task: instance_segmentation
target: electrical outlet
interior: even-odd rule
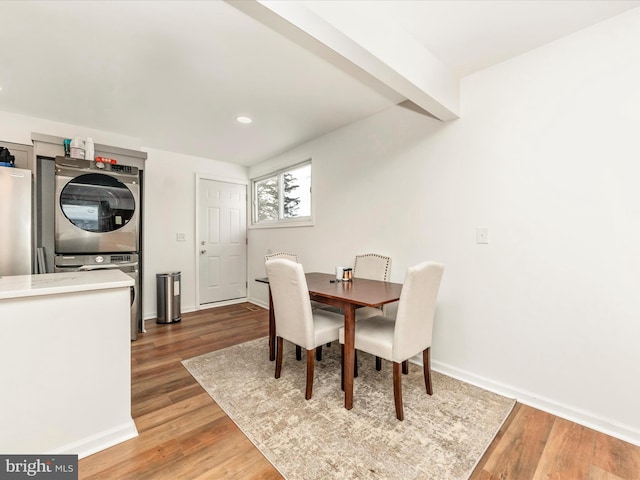
[[[176,236],[176,241],[180,242],[184,242],[186,241],[186,237],[184,233],[177,233]]]
[[[477,227],[476,230],[476,243],[479,244],[489,244],[488,240],[489,228],[487,227]]]

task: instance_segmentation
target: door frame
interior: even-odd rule
[[[247,197],[245,206],[247,216],[249,212],[250,195],[249,188],[249,179],[243,179],[206,174],[195,173],[195,196],[194,200],[195,206],[194,250],[195,274],[194,282],[195,288],[195,311],[240,303],[248,302],[248,295],[242,298],[211,303],[204,305],[200,305],[200,289],[199,280],[200,276],[199,247],[198,240],[200,237],[200,228],[199,223],[200,213],[199,196],[200,190],[199,186],[200,180],[208,180],[246,186],[246,191]],[[245,227],[245,238],[248,238],[248,231],[249,219],[248,215]],[[245,278],[248,285],[248,276],[249,264],[248,260],[245,273]],[[248,257],[248,242],[247,244],[247,259]]]

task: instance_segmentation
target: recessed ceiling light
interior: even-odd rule
[[[252,119],[250,117],[246,116],[239,116],[238,115],[237,120],[239,123],[248,124],[252,123]]]

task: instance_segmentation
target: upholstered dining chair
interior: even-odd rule
[[[359,278],[383,281],[388,281],[390,270],[391,257],[373,253],[356,255],[353,270],[353,277]],[[363,307],[356,310],[356,320],[378,315],[382,314],[386,316],[386,306],[379,309],[372,307]]]
[[[391,257],[373,253],[356,255],[354,265],[354,277],[383,281],[388,281],[390,272]],[[387,304],[379,308],[369,307],[363,307],[356,310],[356,320],[367,318],[374,316],[381,315],[388,316]],[[381,371],[381,358],[376,356],[376,370]],[[408,373],[408,362],[403,363],[403,373]]]
[[[318,309],[312,310],[305,276],[302,265],[286,259],[268,260],[265,264],[271,290],[275,317],[277,349],[276,360],[275,378],[280,378],[282,366],[283,352],[283,340],[287,340],[306,350],[306,388],[305,399],[310,399],[312,395],[316,348],[324,344],[338,339],[338,332],[344,323],[342,316],[335,313]]]
[[[388,281],[391,261],[391,257],[373,253],[356,255],[353,270],[353,277],[367,279],[382,281]],[[356,309],[356,320],[382,314],[382,309],[370,307],[364,307]],[[342,312],[340,308],[329,306],[322,306],[323,309],[336,312]]]
[[[295,254],[288,253],[284,252],[277,252],[275,253],[267,254],[264,256],[265,262],[269,260],[276,259],[287,259],[297,263],[298,261],[297,255]]]
[[[404,420],[402,396],[401,373],[401,364],[422,351],[423,368],[426,390],[429,395],[433,393],[431,380],[430,353],[433,325],[437,296],[444,269],[444,265],[434,262],[424,262],[408,269],[399,302],[395,320],[380,315],[358,321],[355,325],[355,348],[393,362],[393,382],[395,407],[398,420]],[[344,328],[341,328],[339,341],[344,345]]]
[[[283,252],[279,252],[275,253],[264,255],[265,262],[269,260],[276,259],[286,259],[298,263],[298,258],[296,254],[289,253]],[[311,301],[311,305],[313,309],[320,308],[325,305],[318,302]]]
[[[274,253],[264,255],[265,262],[269,260],[276,259],[286,259],[298,263],[298,258],[296,254],[289,253],[283,252],[278,252]],[[312,309],[322,308],[326,306],[326,305],[310,300]],[[322,357],[322,347],[319,347],[316,352],[316,359],[320,361]],[[297,360],[301,360],[301,350],[300,346],[296,346],[296,356]],[[330,341],[327,345],[330,346]]]
[[[373,253],[366,254],[356,255],[353,270],[354,277],[361,278],[385,281],[388,280],[390,268],[391,257]]]

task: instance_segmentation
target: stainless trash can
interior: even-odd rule
[[[177,322],[181,321],[181,296],[180,294],[181,272],[172,272],[170,273],[162,273],[156,275],[157,293],[157,319],[156,323],[163,324]]]

